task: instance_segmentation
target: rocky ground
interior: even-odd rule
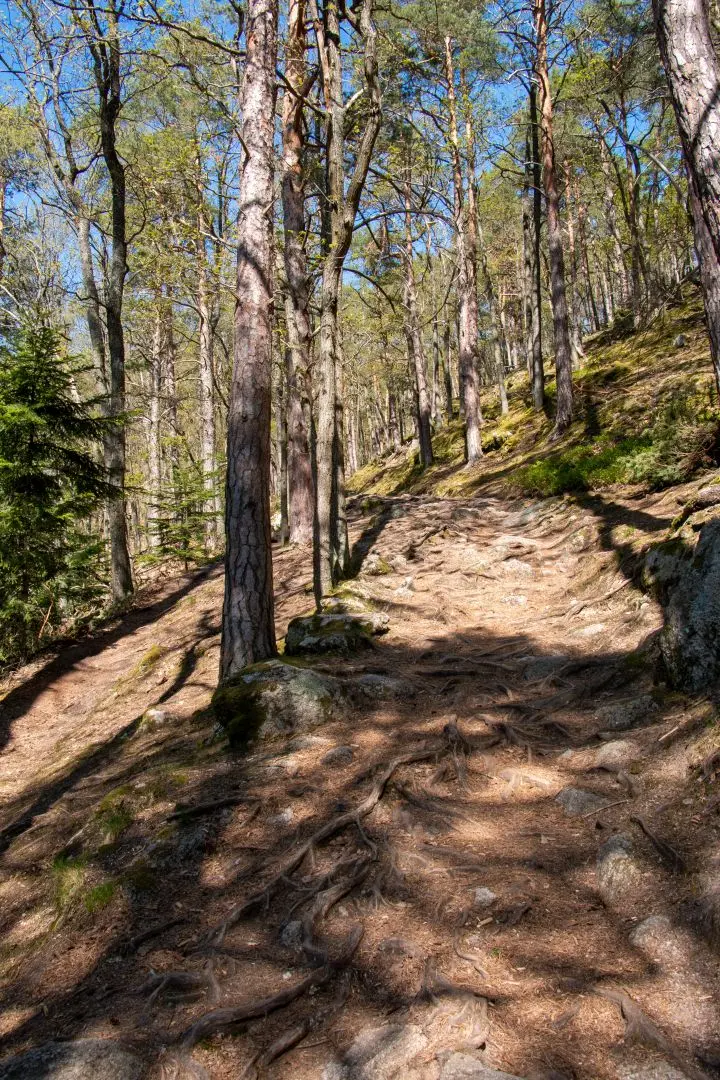
[[[359,571],[344,599],[387,615],[388,631],[361,651],[300,661],[334,690],[323,720],[304,708],[248,751],[231,752],[208,707],[217,675],[222,580],[219,567],[168,582],[128,617],[16,674],[4,689],[0,760],[1,1078],[132,1080],[150,1076],[314,1080],[570,1080],[677,1080],[720,1075],[718,971],[720,841],[715,776],[720,738],[713,702],[672,692],[656,677],[653,635],[663,623],[662,609],[635,586],[637,543],[662,535],[678,512],[678,495],[525,501],[479,496],[464,502],[405,496],[358,504],[352,526]],[[308,552],[277,551],[278,634],[310,606]]]

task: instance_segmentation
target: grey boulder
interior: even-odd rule
[[[0,1063],[0,1080],[90,1080],[140,1080],[148,1074],[144,1061],[133,1052],[119,1043],[111,1040],[88,1039],[69,1042],[54,1042],[43,1045]]]

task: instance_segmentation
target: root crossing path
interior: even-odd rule
[[[652,635],[662,624],[662,611],[634,586],[627,537],[666,529],[675,509],[661,500],[577,503],[399,497],[357,507],[353,524],[357,575],[346,587],[390,616],[390,630],[372,649],[349,657],[318,657],[313,666],[365,689],[328,724],[231,756],[207,709],[217,672],[222,579],[219,567],[159,585],[142,609],[16,674],[4,689],[0,763],[1,1077],[56,1076],[46,1062],[59,1053],[94,1064],[71,1074],[102,1080],[145,1076],[317,1080],[489,1080],[502,1076],[541,1080],[670,1080],[717,1076],[720,1056],[717,952],[698,903],[718,831],[709,777],[701,769],[709,704],[670,693],[653,681]],[[275,555],[278,633],[310,606],[308,552],[286,549]]]

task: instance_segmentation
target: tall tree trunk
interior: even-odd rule
[[[86,32],[98,94],[98,111],[101,151],[110,180],[111,202],[111,251],[105,286],[105,306],[110,377],[107,414],[115,420],[105,439],[104,458],[109,481],[115,492],[107,507],[111,563],[111,587],[113,598],[119,602],[131,594],[133,589],[132,572],[128,546],[125,495],[126,442],[124,417],[125,409],[125,348],[122,314],[124,288],[127,271],[126,198],[125,167],[116,147],[116,125],[121,108],[121,54],[117,11],[111,1],[106,10],[107,28],[104,34],[95,31],[99,24],[97,19]]]
[[[424,469],[433,463],[432,438],[430,416],[430,404],[427,386],[426,361],[421,332],[414,268],[414,252],[412,232],[410,169],[408,164],[404,182],[405,265],[405,332],[408,350],[413,370],[416,396],[418,436],[420,463]]]
[[[474,246],[474,228],[471,224],[474,215],[465,207],[463,172],[458,131],[452,39],[448,35],[445,39],[445,77],[448,97],[449,135],[453,174],[454,212],[457,245],[459,300],[459,362],[461,403],[466,427],[466,455],[469,466],[482,458],[481,432],[482,417],[480,408],[479,379],[477,367],[478,317],[477,290],[477,274]]]
[[[572,175],[570,163],[566,157],[563,165],[565,180],[565,203],[568,240],[568,249],[570,273],[570,291],[569,314],[573,363],[577,365],[585,356],[582,344],[582,331],[580,317],[580,304],[581,300],[578,285],[578,268],[573,200]]]
[[[526,161],[523,194],[523,244],[524,266],[526,355],[531,384],[533,407],[538,412],[543,411],[546,405],[542,348],[542,290],[541,267],[541,229],[542,203],[537,114],[537,97],[535,83],[531,82],[529,98],[529,122],[526,138]]]
[[[161,305],[158,298],[156,302],[150,357],[150,375],[148,421],[148,463],[149,485],[147,512],[147,530],[149,547],[154,548],[160,547],[160,504],[162,492],[162,468],[160,420],[161,414],[163,345],[163,325]]]
[[[435,310],[433,316],[432,330],[433,354],[432,384],[431,415],[432,421],[434,425],[438,425],[440,420],[440,374],[441,364],[440,355],[439,322],[437,310]]]
[[[308,386],[311,345],[311,328],[309,312],[310,291],[304,242],[305,230],[305,201],[303,96],[307,91],[305,8],[304,0],[290,0],[287,17],[285,78],[294,91],[287,88],[283,96],[282,192],[284,239],[284,264],[287,287],[285,306],[288,341],[286,353],[286,380],[288,444],[289,527],[291,541],[303,544],[312,541],[315,497],[309,434],[309,401]]]
[[[241,165],[238,217],[238,251],[233,370],[228,415],[226,507],[226,568],[220,667],[222,680],[234,675],[245,667],[276,654],[271,543],[270,484],[271,371],[272,355],[273,269],[272,223],[278,0],[249,0],[247,8],[247,50],[241,106],[243,159]]]
[[[205,245],[201,227],[203,223],[202,217],[199,222],[199,233],[197,241],[197,304],[199,320],[199,366],[200,428],[200,462],[202,473],[204,498],[203,503],[205,548],[209,552],[216,550],[218,543],[218,524],[217,520],[218,506],[216,487],[217,481],[214,369],[214,337],[209,292]]]
[[[335,412],[335,442],[333,452],[333,466],[334,470],[333,493],[335,528],[335,557],[338,575],[344,578],[350,571],[350,549],[347,519],[345,480],[345,415],[344,404],[345,400],[344,355],[342,333],[342,327],[339,321],[336,348],[337,366]]]
[[[658,41],[672,98],[689,178],[690,203],[694,227],[695,244],[699,261],[716,387],[720,395],[720,164],[718,158],[720,139],[720,64],[713,45],[706,3],[702,0],[653,0],[653,10]]]
[[[281,367],[279,371],[276,398],[276,432],[277,454],[277,478],[280,512],[280,518],[279,537],[281,545],[286,545],[289,538],[288,474],[287,402],[287,388]]]
[[[452,374],[452,331],[449,319],[445,324],[443,337],[444,341],[443,358],[443,377],[445,393],[445,403],[447,422],[450,423],[454,420],[454,404]]]
[[[315,31],[326,110],[326,174],[323,210],[323,264],[320,302],[321,310],[318,361],[318,393],[315,550],[314,559],[314,593],[317,607],[338,580],[337,549],[337,499],[334,494],[337,398],[338,309],[342,268],[349,249],[360,199],[380,126],[380,89],[378,77],[376,32],[372,19],[372,0],[365,0],[355,17],[364,43],[364,66],[367,117],[349,184],[345,184],[344,136],[345,114],[339,8],[333,3],[327,4],[320,19],[315,0],[311,0],[309,8]]]
[[[539,86],[540,124],[548,238],[548,248],[550,272],[557,396],[556,416],[553,437],[559,438],[571,424],[573,416],[572,359],[566,290],[563,243],[560,215],[560,201],[556,175],[553,124],[553,107],[548,65],[546,0],[535,0],[536,37],[537,43],[537,67],[536,74]]]

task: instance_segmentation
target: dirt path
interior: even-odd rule
[[[165,1074],[237,1078],[255,1055],[294,1044],[273,1063],[259,1059],[258,1074],[279,1080],[491,1077],[481,1062],[520,1077],[639,1080],[718,1075],[720,1019],[716,955],[701,932],[703,876],[719,840],[709,784],[692,767],[708,753],[707,704],[663,692],[637,649],[661,623],[661,611],[629,581],[629,543],[665,527],[675,514],[672,500],[512,503],[484,497],[466,503],[403,497],[379,503],[353,525],[363,565],[354,585],[390,615],[390,631],[372,652],[318,664],[335,675],[374,674],[379,695],[312,735],[232,759],[205,710],[216,679],[222,581],[218,568],[169,583],[140,611],[95,637],[19,674],[3,700],[0,782],[2,1052],[9,1055],[52,1038],[120,1038],[150,1062],[162,1047]],[[266,907],[248,913],[220,938],[215,931],[235,907],[270,881],[278,867],[312,832],[333,819],[348,820],[268,893]],[[309,563],[303,552],[277,553],[278,632],[308,606]],[[213,1008],[236,1008],[283,992],[295,1001],[210,1036],[214,1021],[178,1045],[177,1038]],[[226,805],[177,820],[176,806],[225,801]],[[352,812],[375,790],[378,804],[355,824]],[[423,757],[389,771],[381,768],[405,753]],[[353,955],[328,968],[352,939]]]

